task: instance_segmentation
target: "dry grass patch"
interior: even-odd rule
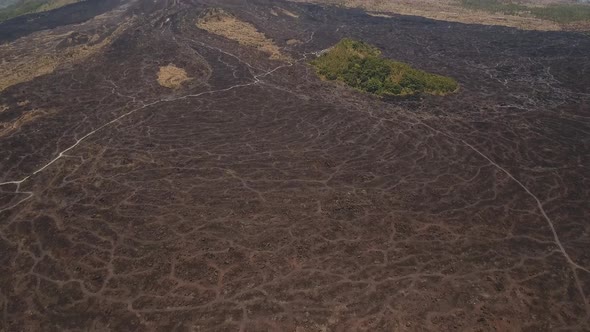
[[[511,15],[474,10],[463,7],[460,0],[389,0],[385,1],[381,0],[293,0],[291,1],[342,6],[356,8],[360,8],[370,12],[370,15],[386,15],[389,13],[418,16],[439,20],[472,24],[498,25],[530,30],[535,30],[552,31],[561,30],[566,27],[548,20],[530,17]]]
[[[290,46],[297,45],[299,45],[303,43],[300,40],[296,39],[290,39],[286,41],[286,44]]]
[[[379,13],[367,12],[368,15],[375,17],[389,18],[393,18],[393,16],[385,14]]]
[[[289,60],[288,56],[282,54],[278,46],[273,41],[257,30],[255,26],[239,19],[233,15],[220,9],[210,9],[197,21],[197,27],[205,30],[211,33],[236,41],[242,45],[255,48],[260,51],[269,55],[270,59],[281,60]]]
[[[45,32],[33,37],[22,39],[10,44],[0,45],[0,58],[4,58],[0,63],[0,92],[9,87],[21,83],[26,82],[38,77],[52,73],[59,67],[68,64],[76,64],[93,55],[99,52],[112,43],[132,22],[126,21],[99,42],[92,43],[92,41],[85,44],[72,46],[62,49],[58,49],[57,45],[71,34],[61,35],[54,35],[49,32]],[[28,50],[25,52],[21,51],[22,47]]]
[[[299,18],[299,15],[296,14],[292,12],[282,8],[278,7],[277,6],[276,10],[284,15],[294,18]]]
[[[3,71],[6,74],[0,80],[0,91],[17,84],[29,81],[37,77],[49,74],[53,72],[57,68],[59,61],[57,57],[46,55],[42,55],[38,57],[33,57],[32,61],[28,63],[23,62],[19,63],[11,70]]]
[[[176,89],[180,87],[186,81],[190,80],[185,70],[177,67],[170,63],[169,65],[161,67],[158,73],[157,81],[161,86],[172,89]]]
[[[36,119],[48,115],[54,112],[49,112],[37,109],[28,111],[15,120],[7,122],[0,122],[0,137],[8,136],[19,130],[22,126],[35,120]]]

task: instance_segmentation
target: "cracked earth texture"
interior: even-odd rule
[[[44,15],[38,29],[52,27],[59,33],[89,29],[100,19],[107,27],[122,19],[134,23],[100,52],[79,63],[65,64],[52,73],[11,87],[0,93],[0,121],[11,129],[0,137],[0,331],[582,331],[590,329],[590,171],[590,37],[577,33],[520,31],[515,29],[434,21],[415,17],[374,17],[357,10],[265,0],[107,2],[120,14],[110,17],[92,0],[75,5],[85,16],[61,26],[57,20],[72,10],[69,6]],[[425,70],[457,78],[462,89],[454,96],[378,99],[317,78],[307,61],[345,36],[360,39],[380,47],[385,55]],[[219,7],[254,25],[294,60],[290,62],[275,61],[252,49],[195,27],[198,16],[209,7]],[[2,43],[32,44],[39,32],[20,19],[2,23]],[[173,64],[192,77],[175,90],[157,84],[158,68]],[[280,14],[277,7],[295,15]]]

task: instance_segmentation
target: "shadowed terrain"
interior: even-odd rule
[[[270,0],[189,0],[110,2],[115,8],[100,7],[90,0],[51,11],[35,29],[19,18],[1,23],[0,58],[20,63],[18,54],[49,54],[53,70],[18,80],[0,93],[0,331],[545,331],[590,329],[590,204],[590,37],[578,33],[525,31],[508,28],[444,22],[405,16],[375,17],[358,10]],[[449,96],[376,97],[318,78],[308,62],[343,38],[362,40],[381,49],[385,57],[408,63],[418,69],[455,78],[462,88]],[[214,8],[229,14],[232,23],[256,28],[255,37],[278,48],[284,57],[274,58],[260,49],[197,27],[200,18]],[[82,20],[62,22],[74,5],[86,14]],[[62,59],[63,51],[92,50],[81,57]]]

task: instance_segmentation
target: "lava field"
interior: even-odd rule
[[[22,68],[0,93],[0,331],[590,331],[590,37],[581,33],[528,31],[504,27],[452,23],[407,16],[378,17],[359,10],[273,0],[89,0],[56,10],[0,23],[0,68]],[[385,56],[459,81],[460,89],[455,95],[378,98],[336,83],[321,81],[307,62],[343,38],[359,39],[379,47]],[[258,49],[199,28],[196,23],[209,8],[218,8],[249,24],[277,45],[283,57],[274,59]],[[170,65],[185,70],[187,77],[177,89],[158,84],[158,69]]]

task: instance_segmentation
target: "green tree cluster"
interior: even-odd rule
[[[459,84],[451,78],[429,73],[413,68],[406,64],[381,57],[380,50],[368,44],[350,39],[343,39],[328,51],[310,63],[316,68],[318,74],[324,79],[342,81],[350,86],[363,91],[379,95],[410,95],[420,93],[426,93],[438,95],[444,95],[456,91]]]

